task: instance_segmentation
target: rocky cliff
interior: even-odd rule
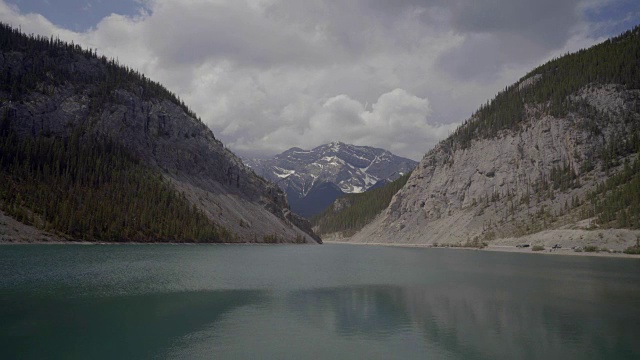
[[[565,245],[578,246],[601,239],[616,248],[634,245],[639,227],[636,199],[637,167],[640,127],[640,92],[638,88],[639,30],[635,30],[587,51],[554,61],[534,71],[499,95],[488,106],[481,109],[454,134],[426,154],[404,187],[395,195],[386,211],[350,240],[363,242],[476,245],[484,242],[491,244],[513,244],[532,241],[547,245],[564,241]],[[597,67],[597,63],[619,66],[626,75],[609,73]],[[584,80],[567,80],[575,67]],[[628,58],[619,58],[622,49],[630,49]],[[566,80],[577,83],[564,87]],[[584,65],[595,63],[590,69]],[[617,175],[621,180],[611,181]]]
[[[0,66],[7,81],[15,85],[4,86],[0,94],[0,110],[21,137],[42,135],[66,137],[80,128],[84,138],[109,138],[120,144],[142,163],[160,173],[213,221],[234,233],[239,241],[254,242],[272,241],[283,242],[320,242],[319,238],[309,230],[308,224],[290,211],[284,193],[275,185],[265,180],[243,165],[242,161],[227,149],[201,121],[179,100],[159,85],[128,69],[123,69],[113,62],[72,46],[46,39],[38,39],[37,46],[45,48],[38,52],[23,47],[31,42],[19,38],[2,47],[0,54]]]

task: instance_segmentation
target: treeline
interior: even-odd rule
[[[411,174],[411,172],[402,176],[394,181],[379,188],[362,193],[356,194],[350,194],[343,197],[343,201],[348,204],[346,208],[336,211],[334,207],[335,203],[320,214],[312,218],[311,222],[315,232],[321,235],[338,232],[354,233],[362,228],[369,223],[381,212],[387,208],[393,196],[405,185]]]
[[[128,89],[144,99],[165,99],[180,105],[189,116],[200,120],[194,112],[179,98],[160,84],[149,79],[137,71],[104,56],[98,56],[96,51],[89,49],[82,49],[79,45],[62,41],[58,38],[26,35],[4,23],[0,23],[0,48],[5,54],[4,65],[0,70],[0,91],[5,92],[9,95],[9,100],[17,101],[32,91],[39,91],[45,94],[57,86],[67,84],[88,90],[91,100],[91,111],[97,111],[108,101],[114,101],[114,89]],[[19,66],[12,66],[12,55]]]
[[[473,139],[494,138],[500,130],[517,130],[525,116],[525,104],[544,104],[550,115],[561,116],[585,104],[571,103],[568,96],[589,84],[620,84],[629,89],[640,89],[640,25],[621,35],[589,48],[553,60],[537,68],[522,78],[520,82],[507,87],[492,100],[483,105],[444,142],[454,148],[468,148]],[[526,79],[530,79],[528,86],[519,86]]]
[[[77,240],[98,241],[120,241],[227,242],[235,240],[234,236],[226,229],[216,225],[163,178],[140,164],[119,145],[108,139],[99,139],[83,133],[77,128],[70,137],[49,137],[42,135],[35,137],[19,137],[12,129],[9,116],[0,113],[0,208],[18,221]]]

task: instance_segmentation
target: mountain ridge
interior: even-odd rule
[[[382,181],[392,181],[413,169],[418,162],[397,156],[386,150],[367,146],[357,146],[337,141],[318,146],[310,150],[306,150],[296,147],[267,159],[244,159],[245,163],[259,175],[275,183],[287,193],[292,210],[306,217],[310,217],[320,212],[335,200],[338,196],[348,193],[362,193]],[[313,197],[314,192],[320,191],[319,187],[324,188],[324,200],[321,204],[317,204],[318,195]],[[328,183],[334,184],[340,192],[325,185]]]

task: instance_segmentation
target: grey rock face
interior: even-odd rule
[[[336,199],[336,200],[333,204],[333,210],[336,214],[347,208],[351,206],[352,204],[351,200],[345,197],[343,198]]]
[[[548,115],[543,106],[528,106],[524,123],[520,131],[503,131],[494,139],[474,140],[468,149],[454,149],[443,142],[427,153],[412,174],[405,187],[396,194],[386,211],[372,224],[353,237],[353,241],[373,242],[422,243],[464,243],[473,239],[488,239],[516,236],[546,229],[580,227],[578,219],[569,212],[565,214],[566,205],[577,199],[583,201],[597,183],[607,178],[597,154],[610,142],[621,141],[640,123],[640,90],[628,91],[617,85],[585,87],[571,97],[572,101],[586,102],[597,110],[598,116],[587,116],[570,112],[566,117],[558,118]],[[579,185],[564,191],[556,191],[551,197],[538,186],[545,180],[549,180],[552,170],[561,166],[568,166],[576,172]]]
[[[359,193],[367,190],[381,180],[393,180],[410,171],[416,166],[417,162],[397,156],[385,150],[371,147],[350,145],[340,142],[335,142],[319,146],[311,150],[305,150],[298,148],[292,148],[270,159],[256,159],[246,160],[246,164],[267,179],[276,183],[284,190],[299,197],[304,197],[316,185],[329,182],[335,184],[345,193]]]
[[[6,110],[18,132],[24,135],[34,135],[41,133],[56,135],[68,135],[76,129],[81,128],[87,136],[99,135],[109,137],[123,145],[142,162],[159,171],[212,219],[237,234],[239,241],[260,242],[267,236],[276,236],[286,242],[298,242],[302,239],[310,243],[320,242],[304,220],[290,216],[285,195],[277,186],[258,176],[222,144],[204,124],[190,116],[177,104],[167,100],[144,96],[141,90],[119,89],[112,93],[111,99],[98,109],[91,109],[91,88],[80,88],[68,83],[49,88],[44,92],[33,91],[18,102],[3,102],[0,106],[0,111]],[[97,72],[102,71],[100,62],[82,58],[72,64],[78,71]],[[4,57],[2,61],[12,61],[13,68],[20,69],[19,53]],[[3,99],[8,99],[7,94],[1,94]]]

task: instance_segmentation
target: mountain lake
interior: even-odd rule
[[[258,246],[230,245],[0,245],[0,359],[14,359],[428,359],[640,359],[640,260],[507,253],[466,250],[336,245],[309,246],[291,245]]]

